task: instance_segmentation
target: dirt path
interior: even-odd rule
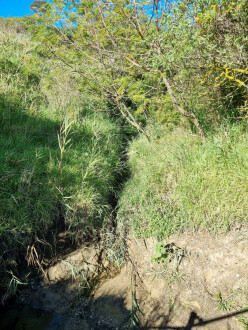
[[[155,240],[138,240],[130,239],[127,244],[129,255],[127,263],[117,275],[106,260],[99,266],[99,250],[82,248],[57,261],[48,271],[50,283],[41,282],[35,283],[23,292],[19,298],[23,303],[27,303],[52,313],[57,316],[59,321],[51,329],[77,330],[82,329],[129,329],[132,324],[144,329],[244,329],[244,324],[248,319],[248,313],[230,316],[233,313],[237,313],[248,307],[248,234],[239,230],[225,235],[214,237],[209,234],[186,234],[170,237],[156,252],[161,252],[164,246],[165,254],[161,253],[156,262],[151,261],[155,253]],[[94,287],[91,295],[86,297],[89,291],[88,286]]]

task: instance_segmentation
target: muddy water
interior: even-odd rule
[[[1,330],[56,330],[61,328],[62,322],[62,318],[47,311],[32,307],[33,306],[27,305],[15,304],[10,308],[5,308],[0,311],[0,326]]]

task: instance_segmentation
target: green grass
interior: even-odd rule
[[[70,76],[65,68],[57,63],[43,58],[38,54],[25,29],[2,21],[0,25],[0,41],[1,45],[0,64],[0,222],[0,277],[0,287],[8,288],[8,273],[14,271],[18,256],[25,253],[27,246],[34,243],[34,237],[45,238],[48,234],[50,228],[60,221],[64,222],[75,239],[80,239],[100,228],[111,211],[109,200],[120,166],[120,154],[122,147],[122,136],[118,127],[107,114],[96,111],[93,106],[94,100],[87,106],[83,93],[77,92],[77,80]]]
[[[95,229],[99,228],[110,207],[108,199],[114,186],[117,172],[120,166],[121,138],[119,130],[108,118],[101,115],[94,114],[86,116],[79,120],[72,127],[71,138],[71,146],[65,154],[61,186],[64,187],[63,192],[63,198],[69,206],[70,211],[69,215],[72,227],[78,231],[90,226]],[[74,228],[79,226],[81,228]]]
[[[238,125],[218,127],[218,132],[208,136],[205,144],[201,143],[198,138],[189,133],[176,130],[172,133],[162,134],[160,139],[158,132],[153,131],[154,139],[150,143],[144,138],[135,139],[131,144],[129,150],[129,167],[132,175],[131,179],[126,185],[119,201],[119,211],[118,215],[119,221],[125,221],[136,235],[144,237],[155,236],[161,238],[175,232],[190,230],[226,231],[239,224],[246,225],[248,210],[248,137],[246,125],[242,124]]]

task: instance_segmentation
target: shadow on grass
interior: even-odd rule
[[[62,161],[58,140],[63,115],[59,118],[52,116],[45,104],[33,104],[39,111],[35,112],[31,104],[16,95],[4,95],[0,95],[0,292],[8,289],[10,281],[15,284],[22,273],[18,268],[21,263],[26,268],[25,257],[28,245],[34,256],[42,264],[44,255],[70,252],[66,250],[69,241],[72,249],[79,242],[79,237],[83,241],[90,241],[98,228],[101,228],[105,215],[108,214],[111,196],[109,194],[117,172],[119,152],[114,140],[117,132],[107,118],[92,116],[86,112],[82,119],[75,124],[69,137],[70,141],[70,146],[63,155],[63,166],[59,167]],[[65,218],[71,210],[71,217],[65,224]],[[68,235],[57,236],[67,230]]]
[[[55,186],[59,184],[59,171],[55,168],[49,168],[49,162],[52,157],[55,161],[59,156],[57,133],[60,127],[60,122],[47,118],[41,114],[31,114],[30,109],[24,109],[25,101],[16,97],[11,98],[0,94],[0,269],[0,291],[10,290],[9,281],[15,281],[15,277],[9,275],[13,274],[19,278],[19,266],[25,264],[26,246],[34,244],[39,245],[38,241],[42,242],[46,236],[50,236],[59,231],[63,231],[65,227],[63,213],[59,193]],[[43,249],[51,252],[49,244],[39,244]],[[34,238],[38,238],[36,244]]]

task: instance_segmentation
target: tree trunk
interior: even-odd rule
[[[150,137],[138,123],[132,115],[125,104],[123,103],[119,104],[117,101],[117,105],[123,117],[134,127],[140,132],[144,134],[148,140],[149,141],[150,141]],[[122,108],[122,105],[125,110],[125,112]]]
[[[163,76],[163,81],[171,98],[173,104],[179,111],[182,115],[186,117],[191,118],[198,131],[202,141],[205,142],[205,135],[203,130],[199,122],[194,113],[190,111],[186,111],[179,103],[176,98],[173,92],[169,82],[165,74]]]

